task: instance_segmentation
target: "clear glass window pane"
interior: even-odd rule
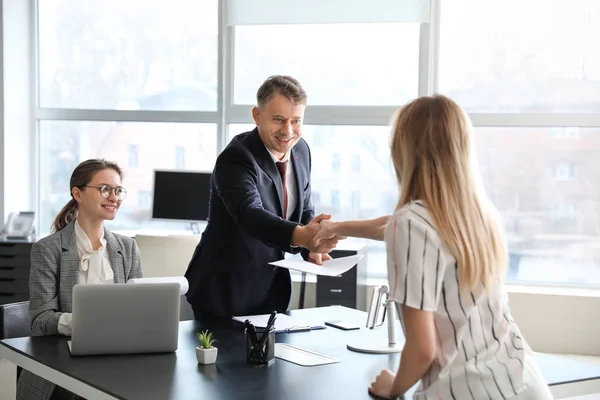
[[[554,283],[600,284],[600,240],[597,217],[600,213],[600,179],[598,173],[597,155],[600,150],[600,128],[579,129],[577,137],[566,140],[555,133],[565,128],[476,128],[479,163],[488,195],[501,213],[509,244],[509,281],[549,282]]]
[[[138,146],[136,145],[130,145],[129,148],[129,158],[128,162],[129,168],[137,168],[138,164]]]
[[[577,130],[577,135],[567,139],[555,133],[570,130],[562,127],[550,128],[481,128],[475,128],[479,165],[488,196],[501,213],[509,248],[509,262],[508,281],[579,284],[600,284],[600,241],[598,217],[600,213],[600,176],[597,172],[597,155],[600,151],[600,128],[582,128]],[[317,213],[331,213],[336,220],[365,219],[394,212],[397,200],[397,190],[389,153],[389,127],[333,126],[305,126],[303,136],[310,145],[313,159],[312,174],[313,201]],[[366,241],[369,247],[368,260],[369,273],[385,277],[387,273],[384,248],[381,242]],[[361,171],[353,171],[351,163],[342,163],[340,172],[333,171],[332,152],[334,147],[344,160],[354,154],[361,154]],[[253,129],[254,125],[230,125],[231,134]],[[331,192],[339,191],[339,206],[331,206]]]
[[[526,0],[453,0],[442,2],[440,47],[440,91],[452,97],[471,112],[556,112],[579,113],[600,112],[600,53],[597,48],[600,35],[600,2],[595,0]]]
[[[353,210],[358,211],[360,210],[360,196],[361,192],[357,190],[353,191],[352,192],[351,202],[352,208]]]
[[[361,160],[360,155],[356,154],[355,153],[352,157],[352,171],[355,172],[360,172]]]
[[[340,208],[340,194],[339,190],[332,190],[331,193],[331,198],[329,206],[332,208],[336,208],[336,209]]]
[[[154,170],[170,170],[179,169],[199,171],[212,171],[217,156],[217,145],[216,124],[166,123],[59,121],[40,121],[40,218],[41,233],[48,233],[53,219],[70,198],[69,182],[72,171],[81,161],[91,158],[104,158],[118,163],[124,171],[123,186],[127,189],[128,194],[115,220],[106,223],[110,229],[187,229],[186,224],[164,221],[152,221],[151,216]],[[176,156],[182,148],[187,156],[184,165],[177,165],[178,160]],[[136,161],[137,165],[131,166],[131,150],[134,146],[137,150]]]
[[[268,76],[276,74],[290,75],[299,80],[307,92],[309,105],[399,105],[418,95],[419,36],[420,32],[419,23],[390,23],[386,24],[339,24],[240,26],[235,28],[234,104],[255,104],[256,90]]]
[[[217,109],[217,64],[218,0],[178,0],[175,5],[165,0],[149,4],[146,0],[39,0],[39,82],[40,106],[52,108],[152,110],[194,110],[211,111]]]
[[[338,172],[340,171],[341,163],[341,155],[338,153],[334,153],[332,156],[332,163],[331,168],[332,172]]]
[[[181,146],[177,146],[175,150],[176,150],[176,169],[185,169],[185,165],[186,161],[185,156],[185,147]]]

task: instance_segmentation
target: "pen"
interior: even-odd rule
[[[254,355],[255,357],[260,358],[263,353],[261,348],[259,346],[259,341],[257,333],[255,328],[253,324],[247,319],[245,322],[247,329],[247,334],[249,337],[250,341],[252,345],[252,349],[250,355]]]
[[[298,327],[292,327],[285,330],[288,332],[301,332],[310,331],[312,327],[308,326],[300,326]]]
[[[266,327],[260,339],[260,344],[261,350],[265,344],[268,338],[270,330],[272,329],[276,319],[277,312],[273,311],[270,316]]]
[[[246,323],[246,327],[248,330],[248,335],[250,335],[250,342],[251,340],[253,346],[256,346],[258,343],[258,336],[256,333],[256,329],[252,323],[247,318]]]
[[[276,311],[273,311],[270,316],[266,327],[266,328],[268,332],[272,327],[275,321],[277,313]]]
[[[315,325],[316,326],[312,326],[308,325],[310,326],[294,326],[283,330],[280,332],[302,332],[316,330],[324,329],[327,327],[323,326]]]
[[[258,339],[256,331],[254,326],[247,318],[245,322],[245,323],[247,330],[247,332],[253,345],[255,345],[258,341]]]

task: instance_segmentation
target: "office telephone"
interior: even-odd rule
[[[21,212],[11,212],[8,217],[6,223],[0,232],[1,240],[32,240],[35,233],[34,218],[35,220],[35,212],[31,211],[25,211]]]

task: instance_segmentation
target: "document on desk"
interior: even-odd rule
[[[318,353],[296,347],[288,344],[280,343],[275,343],[275,357],[297,364],[303,366],[314,366],[340,362],[340,360]]]
[[[285,314],[277,314],[275,322],[275,333],[307,331],[318,329],[325,329],[325,326],[319,325],[312,325],[297,318],[291,317]],[[234,316],[233,320],[243,323],[248,319],[256,328],[266,328],[270,315],[271,314],[264,314],[262,315]]]
[[[323,262],[323,265],[317,265],[311,262],[306,261],[294,258],[286,259],[270,263],[272,265],[293,270],[319,275],[330,276],[337,276],[342,274],[349,270],[354,266],[362,259],[363,255],[355,255],[351,256],[336,258]]]

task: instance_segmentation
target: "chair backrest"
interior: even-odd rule
[[[197,245],[200,239],[200,235],[188,236],[159,236],[141,235],[137,234],[135,238],[139,249],[142,261],[142,269],[144,277],[159,277],[180,276],[184,275]]]
[[[24,301],[22,302],[12,303],[0,305],[0,339],[4,339],[31,336],[31,332],[29,310],[29,301]]]

